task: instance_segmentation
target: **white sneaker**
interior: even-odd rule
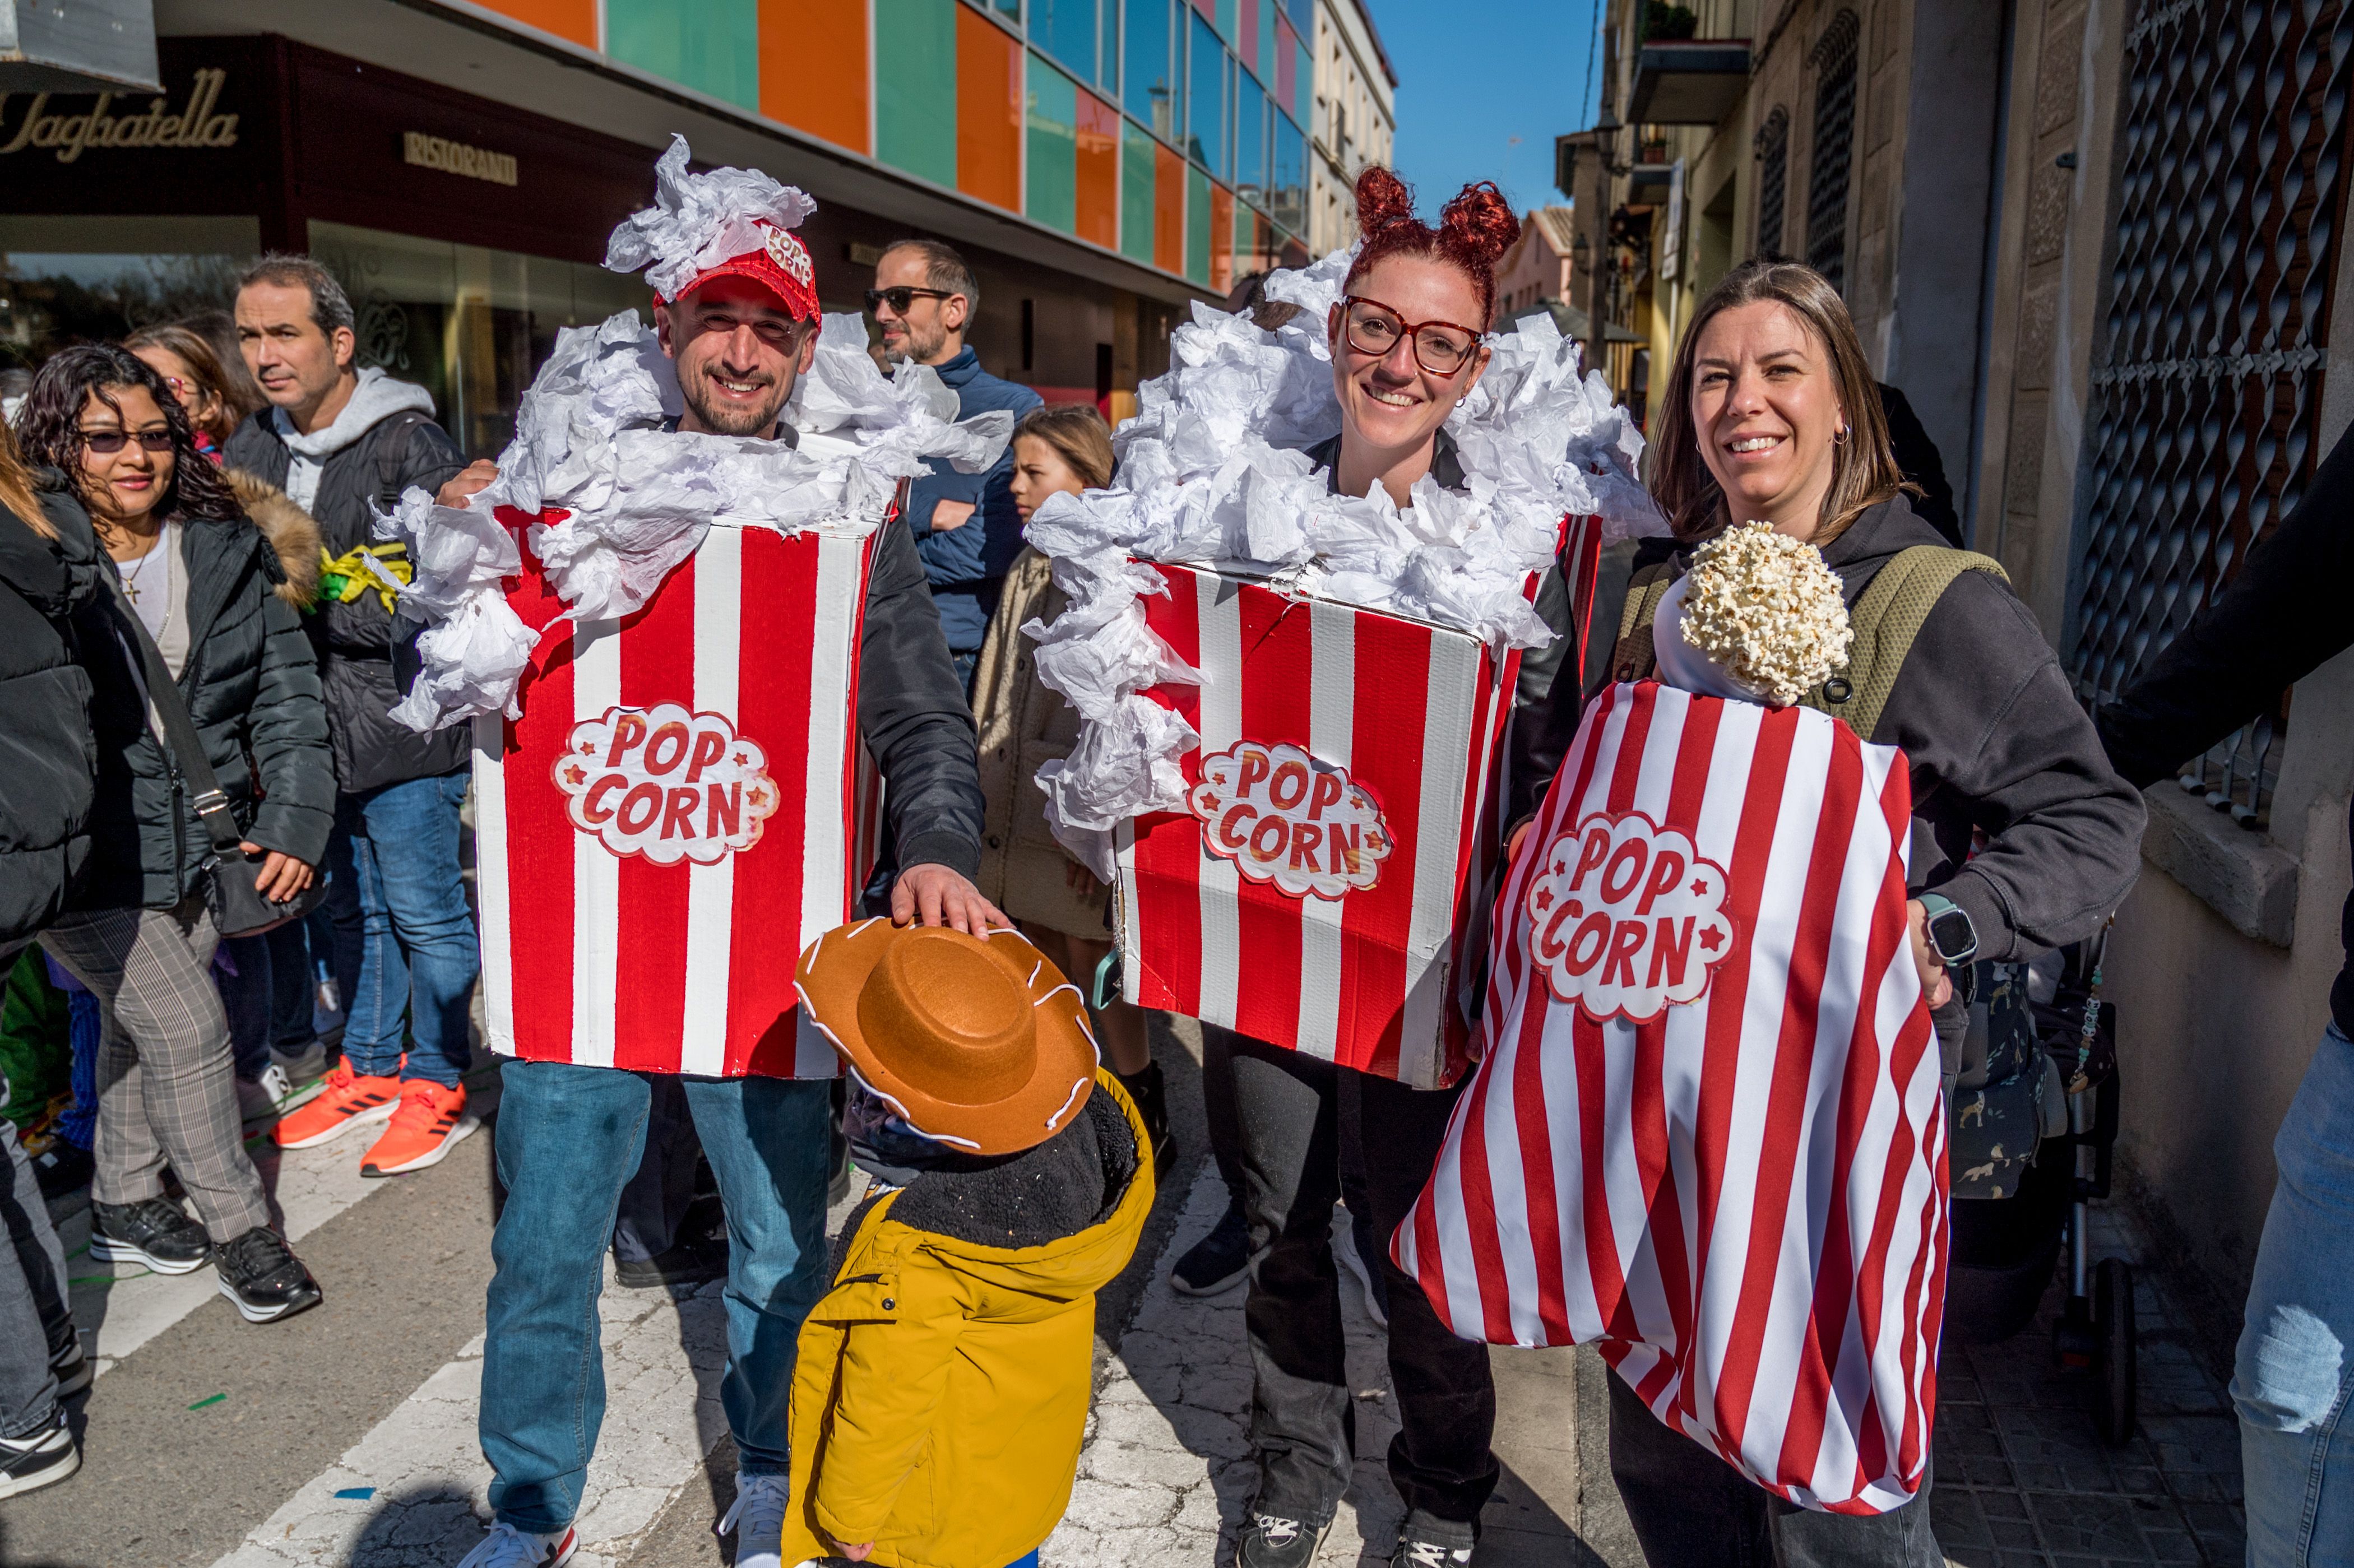
[[[289,1054],[273,1046],[269,1049],[271,1061],[284,1069],[288,1079],[298,1090],[323,1078],[328,1064],[325,1047],[314,1038],[300,1054]]]
[[[281,1061],[274,1058],[256,1080],[238,1076],[236,1084],[242,1119],[247,1126],[271,1121],[316,1097],[324,1086],[323,1080],[315,1079],[298,1087]]]
[[[577,1530],[570,1526],[554,1534],[534,1534],[522,1531],[504,1522],[494,1523],[482,1542],[458,1564],[456,1568],[558,1568],[572,1558],[578,1547]]]
[[[81,1455],[60,1414],[50,1425],[17,1439],[0,1438],[0,1498],[8,1498],[63,1480],[77,1471]]]
[[[715,1530],[716,1535],[737,1534],[736,1568],[781,1568],[781,1531],[787,1516],[790,1489],[790,1478],[778,1475],[746,1475],[738,1471],[737,1497]]]

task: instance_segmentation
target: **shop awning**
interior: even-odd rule
[[[6,0],[0,4],[0,92],[27,91],[161,90],[154,17],[154,0],[77,0],[71,5],[21,5]]]
[[[1638,52],[1628,115],[1631,123],[1657,125],[1716,125],[1742,103],[1750,75],[1750,47],[1747,39],[1722,40],[1658,41],[1643,44]]]

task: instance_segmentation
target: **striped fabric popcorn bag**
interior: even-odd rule
[[[1898,748],[1866,744],[1826,713],[1644,683],[1611,686],[1594,700],[1500,893],[1476,1074],[1458,1106],[1435,1173],[1393,1249],[1454,1331],[1468,1338],[1524,1345],[1593,1343],[1658,1417],[1788,1501],[1828,1511],[1875,1514],[1914,1496],[1929,1456],[1946,1255],[1946,1174],[1939,1053],[1908,947],[1909,770]],[[1688,596],[1698,629],[1661,617],[1660,670],[1774,694],[1820,682],[1848,646],[1835,583],[1736,533],[1719,564],[1795,585],[1776,614],[1728,630],[1739,596],[1702,578]]]

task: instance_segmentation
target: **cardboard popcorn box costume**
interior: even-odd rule
[[[1267,1042],[1428,1087],[1453,1082],[1468,1061],[1468,1032],[1449,996],[1469,899],[1477,894],[1493,830],[1492,784],[1518,659],[1464,633],[1318,600],[1290,600],[1265,588],[1188,567],[1158,567],[1169,594],[1146,600],[1150,627],[1207,677],[1203,684],[1155,688],[1203,736],[1186,758],[1186,810],[1134,820],[1119,832],[1119,927],[1127,999],[1218,1023]]]
[[[376,531],[408,545],[416,579],[399,588],[402,613],[429,623],[416,642],[422,671],[393,715],[420,730],[472,722],[488,1043],[499,1054],[627,1069],[714,1075],[835,1076],[838,1057],[801,1019],[792,972],[804,945],[849,918],[881,831],[882,790],[857,733],[860,637],[879,529],[896,525],[907,482],[937,461],[981,472],[1002,452],[1012,418],[1002,411],[959,421],[956,395],[920,366],[881,375],[856,314],[826,317],[782,416],[792,439],[737,438],[682,429],[676,368],[633,310],[594,327],[565,329],[525,394],[496,480],[459,508],[411,489]],[[687,143],[677,138],[657,164],[657,203],[615,229],[606,265],[646,271],[660,302],[721,273],[758,279],[802,322],[818,317],[812,267],[793,229],[815,203],[755,170],[689,172]]]
[[[557,623],[563,606],[531,557],[509,599],[525,626],[544,631],[515,695],[524,716],[474,719],[477,844],[489,1045],[502,1054],[663,1072],[832,1077],[837,1057],[820,1035],[800,1028],[791,969],[806,942],[848,920],[864,871],[857,853],[857,653],[873,531],[808,529],[790,538],[768,529],[716,524],[642,610],[613,622]]]
[[[1455,1333],[1492,1342],[1551,1346],[1592,1342],[1660,1419],[1788,1501],[1828,1511],[1875,1514],[1915,1494],[1929,1455],[1946,1258],[1946,1178],[1939,1051],[1906,944],[1910,774],[1897,748],[1866,744],[1824,713],[1703,696],[1649,683],[1609,687],[1591,704],[1499,903],[1479,1066],[1458,1107],[1434,1176],[1392,1247]]]
[[[1324,326],[1351,259],[1339,251],[1304,271],[1272,274],[1267,292],[1304,308],[1272,333],[1202,305],[1172,338],[1172,372],[1140,389],[1140,415],[1116,433],[1120,486],[1046,500],[1026,530],[1071,600],[1053,625],[1030,624],[1041,679],[1080,710],[1080,735],[1068,758],[1039,769],[1048,821],[1066,848],[1112,885],[1125,997],[1422,1087],[1451,1085],[1469,1065],[1471,1039],[1456,995],[1494,841],[1503,744],[1521,652],[1553,641],[1531,604],[1558,554],[1581,609],[1605,544],[1662,525],[1632,475],[1640,439],[1545,317],[1493,339],[1487,371],[1447,426],[1467,482],[1452,492],[1426,477],[1403,510],[1385,493],[1342,497],[1302,450],[1341,426]]]

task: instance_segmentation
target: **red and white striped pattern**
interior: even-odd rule
[[[1808,709],[1770,711],[1647,684],[1612,686],[1593,702],[1499,904],[1478,1072],[1460,1101],[1433,1179],[1393,1245],[1458,1335],[1521,1346],[1593,1342],[1659,1417],[1792,1502],[1840,1513],[1879,1513],[1914,1496],[1929,1452],[1946,1254],[1946,1180],[1938,1051],[1904,938],[1910,782],[1901,752],[1859,743],[1844,726]],[[1598,814],[1635,813],[1686,835],[1724,874],[1734,940],[1701,996],[1639,1024],[1556,1001],[1532,950],[1528,897],[1554,840]]]
[[[489,1043],[495,1052],[535,1059],[694,1075],[833,1077],[837,1060],[820,1034],[801,1025],[792,978],[799,953],[811,939],[850,918],[857,874],[854,815],[859,639],[874,537],[714,524],[693,557],[673,571],[644,609],[622,620],[557,624],[535,652],[517,694],[524,717],[475,721],[476,837]],[[779,800],[755,842],[708,864],[613,853],[597,834],[576,827],[568,798],[551,778],[577,724],[667,703],[722,717],[761,749]],[[524,574],[508,597],[527,626],[546,628],[565,609],[525,547]]]
[[[1199,781],[1201,761],[1245,740],[1300,747],[1363,785],[1378,802],[1393,844],[1376,882],[1337,899],[1288,895],[1204,850],[1204,824],[1191,813],[1161,813],[1124,823],[1118,834],[1125,996],[1132,1001],[1203,1019],[1276,1044],[1426,1087],[1453,1082],[1468,1065],[1469,1033],[1448,995],[1459,939],[1458,913],[1485,864],[1479,846],[1492,834],[1489,785],[1509,709],[1517,653],[1496,660],[1476,637],[1325,601],[1291,599],[1266,588],[1184,566],[1155,565],[1171,592],[1144,600],[1150,628],[1209,680],[1147,694],[1183,714],[1202,736],[1202,748],[1182,759],[1189,787]]]

